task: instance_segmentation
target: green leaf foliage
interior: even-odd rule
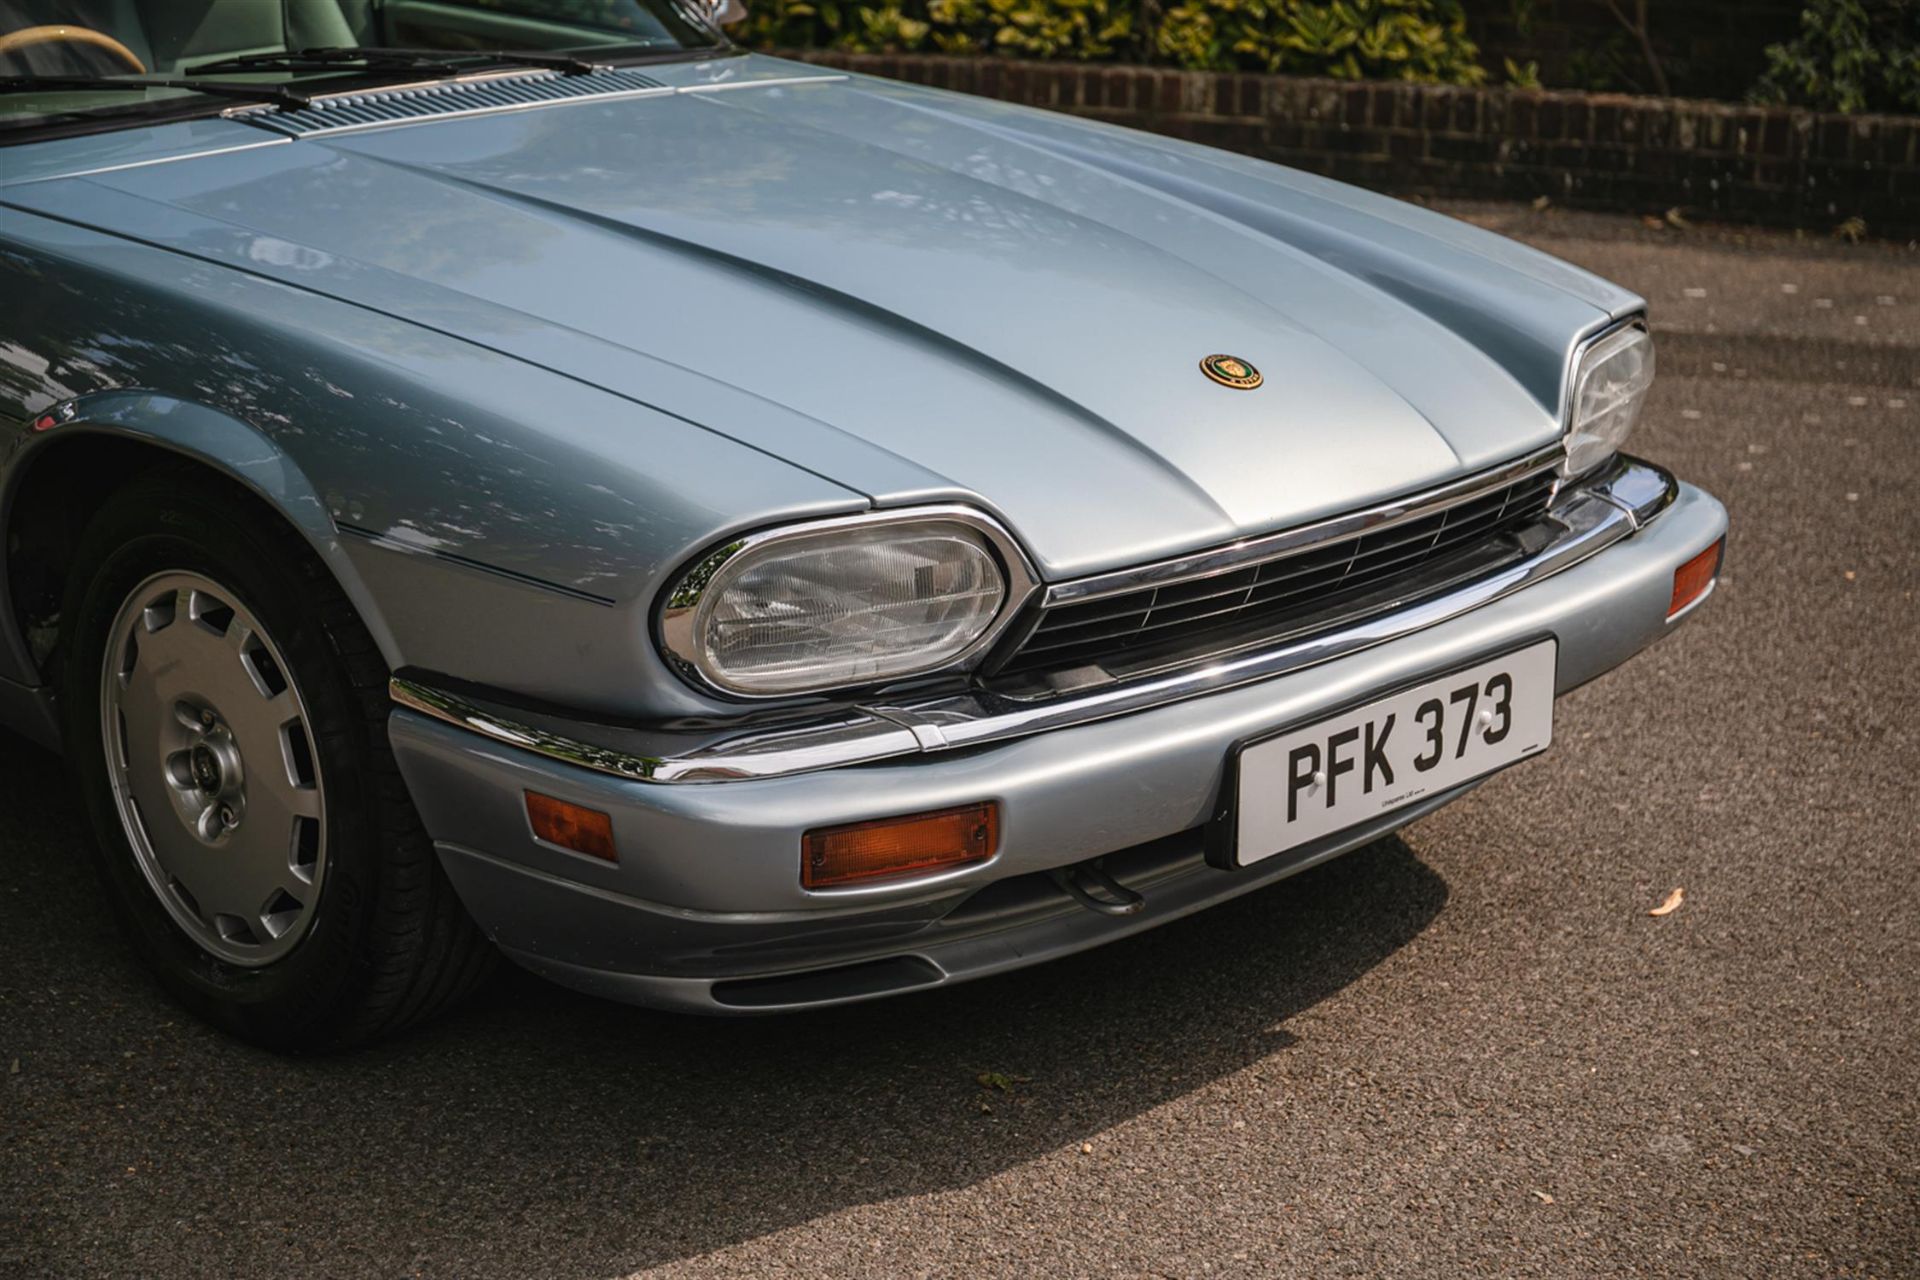
[[[745,45],[774,48],[820,48],[859,52],[916,52],[954,54],[996,53],[1019,58],[1120,59],[1132,51],[1135,7],[1129,0],[890,0],[882,4],[850,3],[843,0],[748,0],[749,16],[733,33]]]
[[[1508,84],[1520,89],[1540,89],[1541,85],[1538,62],[1533,59],[1522,64],[1509,57],[1503,59]]]
[[[1799,106],[1839,112],[1920,112],[1920,0],[1811,0],[1801,14],[1801,31],[1794,40],[1766,48],[1767,69],[1751,93],[1756,102]]]
[[[1156,51],[1164,60],[1188,69],[1235,69],[1352,79],[1417,81],[1430,83],[1481,84],[1487,79],[1457,0],[1332,0],[1327,4],[1302,0],[1195,0],[1169,8],[1156,28]]]
[[[749,18],[736,31],[742,42],[756,47],[825,48],[856,52],[912,52],[999,55],[1024,58],[1163,63],[1193,69],[1239,70],[1477,85],[1487,79],[1458,0],[1191,0],[1162,9],[1152,0],[887,0],[879,4],[831,0],[749,0]]]

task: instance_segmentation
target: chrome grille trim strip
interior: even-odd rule
[[[1527,559],[1399,611],[1371,616],[1347,626],[1150,677],[1021,701],[983,689],[886,705],[835,708],[819,721],[775,727],[687,730],[597,725],[485,703],[399,677],[390,688],[396,706],[546,758],[640,783],[701,783],[776,777],[994,743],[1124,715],[1304,669],[1425,629],[1537,583],[1587,559],[1646,525],[1674,500],[1679,488],[1669,472],[1630,459],[1610,475],[1576,484],[1546,519],[1558,528],[1551,541]]]
[[[1262,564],[1440,512],[1560,465],[1565,459],[1564,445],[1558,442],[1507,464],[1419,493],[1310,524],[1147,565],[1112,571],[1050,586],[1043,600],[1046,607],[1080,603],[1152,587],[1165,586]]]
[[[1031,677],[1037,672],[1066,672],[1089,665],[1129,667],[1141,648],[1187,642],[1187,660],[1199,661],[1236,646],[1213,632],[1220,628],[1263,629],[1273,637],[1297,623],[1309,623],[1322,602],[1399,584],[1398,598],[1379,602],[1385,607],[1404,607],[1424,579],[1443,587],[1432,575],[1450,559],[1468,555],[1543,517],[1553,496],[1558,476],[1549,468],[1490,492],[1337,542],[1223,572],[1049,609],[1040,614],[1019,648],[991,669],[995,676]]]

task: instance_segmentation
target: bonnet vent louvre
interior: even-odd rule
[[[673,92],[659,81],[632,69],[607,68],[578,76],[544,71],[518,75],[331,96],[317,99],[311,107],[292,111],[252,110],[238,116],[249,124],[297,137],[344,130],[370,128],[409,120],[519,109],[584,98]]]

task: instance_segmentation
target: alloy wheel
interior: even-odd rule
[[[305,703],[274,640],[235,593],[196,573],[170,572],[149,578],[129,594],[112,624],[102,670],[102,736],[115,805],[130,848],[148,884],[176,923],[201,949],[227,963],[251,968],[270,964],[291,952],[311,925],[324,883],[326,832],[325,793]]]

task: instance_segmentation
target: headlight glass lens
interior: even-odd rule
[[[706,567],[696,568],[671,597],[662,625],[668,649],[693,663],[704,680],[726,691],[755,695],[816,691],[894,678],[936,669],[964,654],[991,627],[1008,594],[1001,564],[978,532],[957,521],[933,520],[851,527],[780,537],[736,551],[699,583]]]
[[[1590,346],[1577,370],[1572,399],[1572,411],[1567,433],[1568,475],[1579,475],[1594,468],[1621,449],[1636,422],[1655,373],[1654,347],[1647,331],[1636,325],[1618,330]]]

